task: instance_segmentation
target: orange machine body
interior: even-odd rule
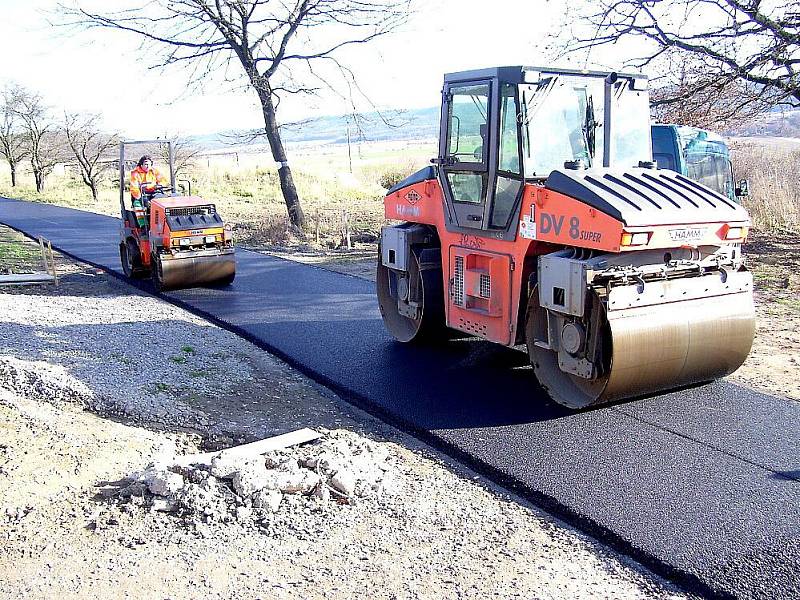
[[[441,245],[442,268],[446,323],[448,327],[498,343],[511,346],[524,342],[524,316],[521,311],[530,292],[527,281],[536,268],[537,257],[569,246],[616,253],[649,249],[667,249],[676,247],[673,231],[691,235],[690,243],[679,244],[685,247],[714,246],[725,240],[729,243],[744,242],[750,221],[698,223],[695,230],[685,223],[650,226],[625,227],[622,222],[575,199],[537,184],[526,184],[522,196],[518,229],[514,241],[499,240],[484,234],[454,233],[447,230],[444,220],[445,209],[441,188],[438,179],[429,179],[394,191],[385,197],[385,215],[387,219],[430,225],[436,228]],[[625,234],[647,233],[647,244],[623,245]],[[457,263],[463,266],[463,290],[453,288],[453,275],[458,267]],[[738,238],[725,238],[729,231],[739,231]],[[491,289],[481,289],[481,274],[484,282],[490,282]]]
[[[382,228],[376,276],[376,294],[385,328],[400,343],[450,339],[451,329],[511,347],[525,343],[536,378],[551,399],[571,408],[581,408],[723,377],[742,365],[753,342],[752,275],[746,270],[740,247],[751,223],[747,211],[735,201],[675,171],[660,169],[652,159],[649,101],[645,76],[541,67],[507,66],[446,74],[442,94],[438,155],[426,166],[389,189],[384,201],[386,219],[401,221]]]
[[[183,196],[179,197],[167,197],[154,199],[151,204],[150,219],[150,238],[155,241],[156,245],[167,249],[174,248],[181,248],[180,239],[194,241],[193,246],[222,245],[230,239],[230,233],[221,224],[215,223],[208,225],[199,222],[193,227],[173,231],[170,226],[170,221],[167,217],[169,211],[187,209],[205,207],[209,205],[208,201],[196,196]]]

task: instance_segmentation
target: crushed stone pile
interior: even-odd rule
[[[322,431],[322,437],[312,443],[271,452],[253,457],[227,454],[223,451],[211,459],[186,466],[165,461],[156,462],[129,477],[115,495],[117,502],[176,514],[190,524],[214,524],[236,522],[247,524],[267,523],[276,513],[317,506],[354,505],[360,503],[380,504],[385,500],[398,494],[401,489],[400,472],[392,460],[392,454],[388,447],[346,430]]]

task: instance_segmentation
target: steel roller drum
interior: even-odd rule
[[[230,282],[235,275],[236,266],[234,251],[204,255],[187,256],[162,260],[159,265],[161,285],[162,289],[174,289],[191,287],[203,284]]]
[[[611,353],[610,369],[601,377],[592,381],[560,371],[555,352],[536,350],[532,356],[537,376],[555,400],[575,409],[649,394],[724,377],[737,369],[748,356],[754,338],[755,318],[752,297],[752,275],[746,271],[652,283],[643,286],[631,285],[615,288],[609,295],[606,306],[607,328],[607,347]]]

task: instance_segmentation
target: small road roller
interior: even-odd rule
[[[399,342],[418,342],[452,335],[453,330],[511,347],[525,344],[537,379],[553,400],[576,409],[650,394],[716,379],[737,370],[749,353],[754,335],[753,281],[744,264],[741,248],[751,223],[747,211],[736,202],[676,172],[658,168],[652,159],[648,83],[643,75],[518,66],[483,69],[445,75],[442,99],[438,157],[429,165],[391,188],[384,199],[386,218],[400,223],[382,228],[377,269],[377,296],[385,327]]]
[[[210,285],[227,285],[233,282],[236,268],[234,244],[230,226],[224,223],[214,204],[192,195],[190,181],[182,182],[185,194],[177,192],[174,164],[174,143],[163,140],[125,141],[120,144],[119,173],[121,219],[119,251],[122,267],[126,276],[132,279],[151,277],[156,291]],[[126,157],[126,149],[138,148],[138,153],[166,146],[169,164],[169,179],[153,176],[144,181],[134,182],[129,177],[138,157]],[[140,192],[139,202],[134,203],[126,186],[137,186]]]

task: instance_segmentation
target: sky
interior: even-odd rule
[[[258,103],[254,93],[212,80],[203,90],[186,91],[187,74],[178,68],[159,72],[148,68],[153,59],[139,51],[138,39],[122,32],[109,30],[71,31],[48,23],[57,18],[58,0],[0,0],[0,56],[0,87],[12,82],[41,93],[56,113],[66,110],[101,113],[105,127],[139,139],[161,135],[190,135],[264,127]],[[521,64],[550,64],[544,50],[546,33],[559,25],[564,6],[558,0],[420,0],[418,10],[400,32],[347,52],[346,58],[371,102],[384,109],[437,107],[444,73],[490,66]],[[347,104],[330,95],[305,100],[292,95],[284,100],[277,115],[284,122],[324,115],[344,114],[348,109]],[[77,0],[81,6],[110,10],[131,0]]]

